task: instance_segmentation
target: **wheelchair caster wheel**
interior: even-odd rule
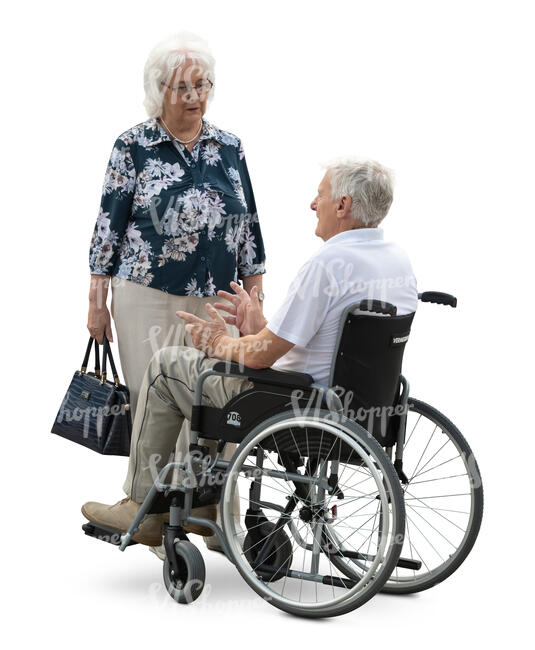
[[[279,579],[284,578],[292,562],[292,544],[290,538],[283,530],[278,530],[275,541],[269,553],[265,564],[276,570],[275,573],[258,570],[257,575],[264,580],[269,580],[269,582],[275,582]],[[267,522],[260,527],[260,534],[254,534],[248,533],[244,539],[243,550],[246,558],[249,563],[253,565],[263,545],[263,540],[267,538],[274,528],[276,524]]]
[[[203,558],[200,552],[194,544],[188,541],[180,540],[174,544],[176,570],[167,556],[164,561],[163,573],[164,581],[167,591],[176,602],[183,604],[191,603],[199,597],[204,587],[205,579],[205,567]]]

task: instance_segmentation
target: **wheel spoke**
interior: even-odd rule
[[[414,470],[414,474],[410,477],[409,482],[413,479],[416,473],[428,447],[436,431],[437,427],[436,425],[427,443],[424,448],[416,466]]]
[[[299,606],[335,612],[348,599],[357,604],[384,583],[393,564],[386,565],[383,556],[392,557],[389,548],[402,522],[393,518],[394,508],[385,507],[386,499],[402,508],[402,493],[399,485],[390,474],[385,496],[384,472],[391,472],[386,455],[377,445],[372,452],[365,451],[370,447],[361,431],[351,425],[346,431],[337,423],[306,418],[306,423],[288,427],[274,423],[245,440],[229,467],[223,502],[225,509],[223,519],[232,558],[244,577],[256,575],[255,588],[283,608],[291,601]],[[313,482],[291,481],[296,472]],[[258,512],[258,520],[250,514],[244,527],[244,518],[250,509]],[[356,564],[343,556],[343,549],[355,556]],[[238,499],[242,506],[239,513],[232,505]],[[265,467],[271,474],[254,471]],[[247,534],[242,541],[242,526]],[[374,560],[380,548],[381,556]],[[331,539],[329,530],[337,537]],[[388,529],[388,538],[382,538]]]
[[[405,441],[403,461],[405,471],[410,478],[409,484],[404,486],[406,514],[405,541],[401,556],[421,561],[421,569],[397,567],[387,583],[386,590],[395,593],[409,593],[430,587],[444,579],[460,566],[459,555],[463,561],[469,550],[463,551],[468,543],[472,547],[480,525],[482,512],[482,498],[476,498],[478,487],[472,480],[473,473],[465,458],[473,456],[467,443],[454,426],[435,409],[411,398],[406,427],[410,434]]]
[[[421,481],[413,481],[412,480],[411,485],[416,485],[422,483],[434,482],[435,481],[444,480],[461,477],[465,476],[468,477],[468,473],[464,473],[462,474],[457,474],[444,477],[435,478],[431,479],[425,479]]]
[[[443,462],[438,464],[431,468],[417,474],[413,475],[409,482],[413,480],[411,479],[414,478],[418,476],[420,476],[434,470],[435,469],[455,460],[460,457],[460,453],[458,455]]]
[[[439,512],[434,511],[436,510],[427,504],[422,502],[423,506],[430,510],[438,515],[460,530],[463,534],[465,533],[465,529],[464,529],[457,525],[457,524],[447,517]],[[415,496],[408,492],[406,493],[411,494],[411,498],[415,498],[419,501],[421,500],[417,497],[413,497]],[[410,507],[414,510],[412,504],[408,506]]]
[[[420,414],[418,418],[418,419],[413,428],[407,440],[405,441],[404,446],[404,451],[405,451],[419,422],[422,416]]]

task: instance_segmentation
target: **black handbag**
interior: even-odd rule
[[[81,369],[76,371],[61,405],[52,428],[52,432],[102,454],[128,456],[130,451],[130,444],[132,427],[130,407],[130,397],[129,388],[120,384],[108,339],[104,337],[102,356],[102,372],[100,368],[99,353],[99,345],[96,339],[90,338],[87,347]],[[93,343],[95,351],[95,372],[86,372]],[[107,358],[111,366],[113,381],[106,380]]]

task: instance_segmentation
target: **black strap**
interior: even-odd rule
[[[94,345],[95,351],[95,375],[99,378],[101,374],[100,369],[99,350],[99,346],[97,341],[95,338],[95,347]]]
[[[106,335],[104,335],[103,340],[103,350],[102,373],[102,378],[104,382],[106,380],[107,358],[109,358],[110,365],[112,370],[113,379],[116,386],[120,383],[110,346]]]
[[[81,370],[82,374],[86,372],[89,360],[91,348],[94,341],[95,353],[95,376],[100,377],[100,363],[99,346],[97,340],[90,337],[86,350],[82,364]]]

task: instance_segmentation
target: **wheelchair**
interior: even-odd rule
[[[326,617],[344,614],[364,604],[379,591],[401,595],[426,590],[450,576],[467,557],[477,538],[483,513],[483,489],[479,470],[471,449],[459,430],[441,412],[409,395],[409,384],[401,373],[402,358],[415,313],[398,316],[394,305],[376,300],[364,300],[349,306],[342,315],[328,387],[317,383],[306,373],[265,369],[257,370],[224,360],[200,374],[195,390],[188,458],[168,463],[161,471],[126,534],[88,522],[83,527],[86,534],[112,543],[125,551],[146,514],[169,511],[169,523],[164,526],[163,541],[166,553],[162,574],[168,593],[178,603],[190,603],[201,595],[205,580],[205,565],[199,549],[189,541],[183,527],[196,523],[214,531],[224,552],[253,591],[279,609],[303,617]],[[247,378],[254,387],[236,395],[222,409],[201,405],[203,382],[211,375]],[[191,515],[192,508],[212,503],[220,503],[221,524]],[[456,307],[456,298],[438,291],[419,294],[420,301]],[[228,443],[237,445],[230,462],[220,458]],[[167,479],[178,471],[181,481]]]

